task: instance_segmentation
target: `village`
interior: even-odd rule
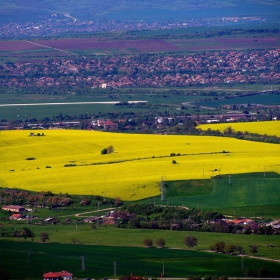
[[[55,88],[59,90],[66,87],[71,88],[81,87],[92,88],[115,88],[154,87],[158,88],[163,87],[179,87],[203,85],[238,84],[271,83],[279,83],[280,79],[280,75],[278,70],[280,61],[280,49],[272,49],[260,50],[235,51],[207,51],[190,56],[188,55],[168,54],[148,54],[129,56],[118,56],[66,58],[61,58],[51,59],[42,63],[28,62],[7,63],[0,66],[0,75],[1,73],[0,85],[7,88],[16,87],[24,89],[30,87],[40,89],[40,87]]]
[[[125,228],[139,228],[171,230],[206,231],[206,227],[208,232],[219,232],[241,234],[255,234],[276,235],[280,234],[280,220],[273,220],[266,222],[260,217],[248,218],[234,217],[228,217],[220,215],[215,217],[209,218],[209,213],[207,214],[209,219],[205,220],[204,219],[194,220],[187,216],[187,211],[185,218],[180,219],[176,218],[165,221],[157,221],[157,219],[143,218],[143,217],[139,219],[138,215],[131,213],[125,208],[120,207],[112,208],[106,212],[106,208],[101,211],[102,215],[98,214],[99,210],[95,210],[91,211],[96,215],[90,215],[90,211],[85,214],[75,214],[75,218],[71,217],[62,219],[58,214],[52,217],[52,209],[58,208],[56,207],[50,209],[50,216],[43,219],[31,213],[36,213],[36,207],[31,208],[17,205],[5,205],[1,207],[3,211],[7,211],[11,214],[7,218],[11,221],[19,221],[24,223],[37,225],[66,223],[86,223],[93,224],[92,229],[96,228],[96,225],[102,226],[113,226]],[[157,204],[155,207],[159,208],[163,206]],[[47,206],[37,206],[37,208],[45,207]]]

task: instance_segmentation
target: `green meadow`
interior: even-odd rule
[[[71,271],[75,277],[84,278],[112,277],[114,270],[114,261],[117,263],[117,276],[134,274],[144,276],[159,277],[164,265],[165,277],[180,277],[214,275],[225,275],[237,277],[245,276],[246,269],[252,271],[257,275],[262,267],[268,269],[274,276],[278,275],[280,264],[276,262],[252,259],[247,256],[243,258],[243,268],[242,266],[242,257],[206,252],[212,242],[223,241],[227,244],[243,245],[246,254],[249,253],[249,245],[256,244],[260,245],[257,257],[280,259],[279,252],[279,238],[272,236],[233,235],[227,234],[152,230],[139,230],[117,229],[113,227],[100,227],[92,231],[88,225],[79,225],[76,231],[74,224],[69,226],[48,226],[35,228],[35,232],[44,231],[49,232],[51,242],[44,244],[37,243],[35,238],[34,242],[24,241],[17,242],[8,240],[0,240],[1,252],[0,256],[1,260],[0,267],[5,268],[9,273],[10,277],[19,279],[23,274],[27,278],[39,279],[44,272],[66,270]],[[155,247],[151,248],[144,248],[142,242],[144,238],[151,238],[155,243],[158,238],[165,238],[167,248],[161,249]],[[188,235],[195,235],[198,240],[197,250],[187,249],[183,244],[184,238]],[[80,240],[80,244],[70,245],[69,240],[72,236]],[[81,256],[85,257],[85,271],[82,271],[82,263]],[[20,264],[15,271],[14,263]],[[275,247],[266,247],[272,243]]]

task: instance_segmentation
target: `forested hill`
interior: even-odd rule
[[[101,1],[97,0],[83,0],[79,1],[73,0],[62,0],[58,1],[54,0],[16,0],[12,1],[8,0],[0,0],[0,23],[32,21],[39,21],[51,14],[55,13],[79,20],[105,20],[103,19],[151,21],[165,19],[174,20],[198,17],[253,16],[262,16],[267,19],[273,17],[280,12],[280,1],[276,0],[230,0],[226,1],[222,0],[206,0],[202,1],[192,0],[178,0],[176,1],[162,0],[151,1],[147,0],[118,0],[120,1],[105,0]]]

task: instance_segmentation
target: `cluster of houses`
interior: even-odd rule
[[[135,217],[135,215],[123,211],[117,212],[112,210],[105,214],[101,216],[94,216],[83,218],[80,222],[87,223],[97,223],[107,225],[113,225],[117,224],[121,221],[127,223],[131,219]],[[218,224],[222,226],[240,226],[240,230],[237,232],[243,233],[245,230],[254,232],[260,225],[259,223],[252,219],[246,218],[234,219],[230,219],[224,218],[222,219],[218,219],[214,221],[207,221],[208,224]],[[25,209],[24,207],[16,205],[8,205],[2,207],[2,210],[11,212],[9,219],[14,220],[32,219],[32,214],[30,218],[30,216],[23,214],[28,211],[32,211],[32,209]],[[276,234],[280,234],[280,220],[274,220],[267,223],[262,223],[261,222],[261,226],[270,227]],[[47,217],[43,222],[48,223],[54,223],[55,218],[51,217]],[[176,229],[176,223],[173,228]],[[70,221],[69,217],[67,221]]]
[[[67,86],[74,87],[102,88],[109,87],[113,88],[130,87],[158,87],[175,86],[210,85],[240,83],[244,84],[261,82],[264,83],[268,82],[279,83],[280,79],[280,74],[276,69],[280,54],[280,48],[274,49],[242,51],[226,51],[206,52],[202,54],[197,54],[193,56],[171,55],[149,56],[145,61],[137,56],[125,57],[113,57],[94,59],[77,59],[73,60],[68,58],[43,62],[39,65],[28,63],[4,64],[3,68],[0,72],[4,71],[6,76],[11,76],[11,79],[1,80],[1,86],[6,87],[16,87],[25,88],[30,86],[59,88]],[[29,78],[33,73],[35,77]]]
[[[27,212],[32,212],[32,209],[30,208],[26,208],[22,206],[14,205],[4,205],[6,206],[2,206],[2,210],[7,211],[9,211],[11,214],[12,215],[8,218],[11,220],[19,220],[30,219],[31,217],[31,216],[24,214]]]
[[[72,280],[73,278],[73,274],[65,270],[58,272],[52,272],[44,273],[43,276],[43,280]]]

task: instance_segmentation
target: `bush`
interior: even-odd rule
[[[253,254],[257,254],[258,252],[258,245],[249,245],[250,249],[249,251]]]
[[[197,238],[193,236],[187,236],[184,241],[184,244],[189,248],[196,246],[197,246]]]
[[[40,234],[40,238],[43,243],[44,243],[48,240],[50,239],[48,233],[44,232],[43,232],[41,233]]]
[[[153,246],[153,242],[152,239],[148,238],[147,238],[143,240],[143,245],[146,247],[152,247]]]
[[[101,154],[109,154],[114,152],[114,147],[111,145],[109,146],[108,147],[101,150]]]
[[[224,253],[225,245],[226,244],[222,241],[214,243],[213,242],[210,246],[210,250],[213,251],[217,252]]]
[[[177,163],[176,160],[172,160],[172,164],[176,164]]]
[[[160,248],[164,248],[166,244],[164,239],[160,238],[159,238],[156,243],[158,244],[156,245]]]

